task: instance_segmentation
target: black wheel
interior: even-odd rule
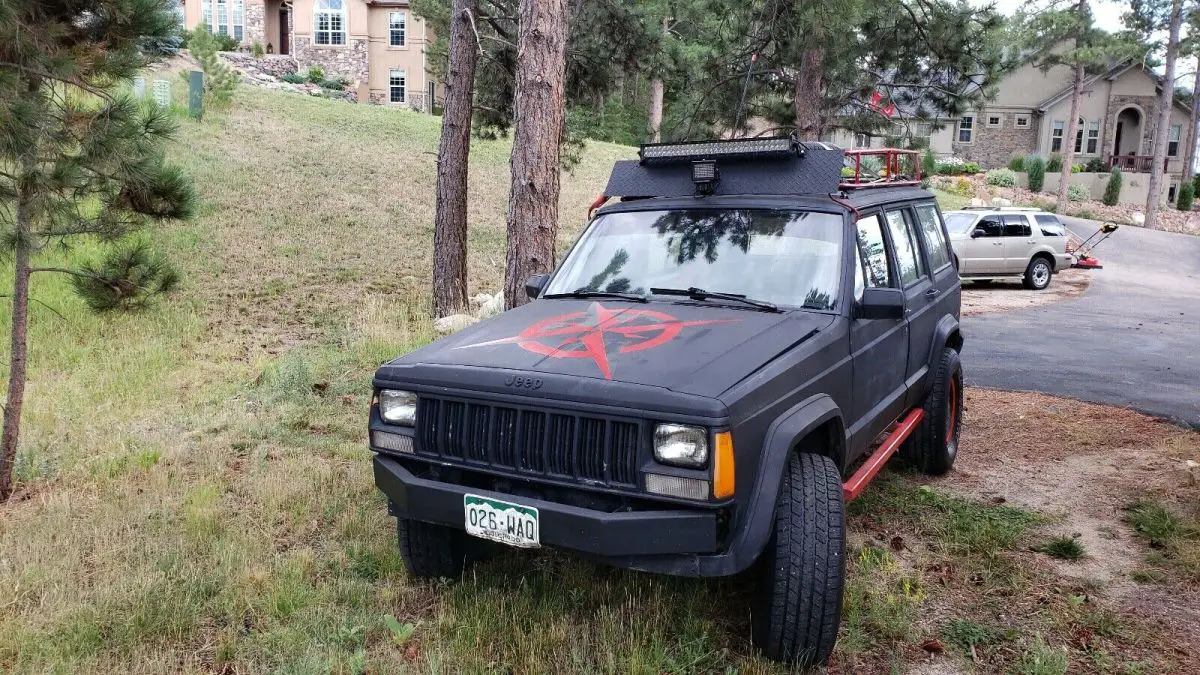
[[[1025,287],[1032,290],[1043,290],[1050,284],[1053,272],[1053,266],[1045,257],[1035,257],[1030,262],[1025,272],[1023,282]]]
[[[948,347],[943,349],[942,356],[934,376],[933,388],[923,405],[924,419],[902,445],[897,455],[903,464],[925,473],[933,475],[942,475],[950,470],[956,458],[962,421],[963,398],[962,371],[959,353]]]
[[[836,641],[841,612],[845,567],[845,521],[841,477],[835,463],[827,457],[797,452],[789,460],[776,507],[773,533],[760,561],[762,571],[753,608],[752,629],[753,640],[766,657],[806,667],[826,663]]]
[[[397,518],[397,528],[400,553],[410,575],[417,578],[459,578],[472,557],[474,546],[468,535],[461,531],[449,527],[403,518]]]

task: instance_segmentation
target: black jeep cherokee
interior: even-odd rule
[[[552,546],[613,565],[675,575],[724,576],[751,570],[761,589],[751,618],[754,640],[767,656],[804,664],[825,663],[837,636],[844,575],[844,501],[857,495],[893,452],[906,464],[936,475],[948,471],[955,459],[962,403],[960,283],[935,198],[898,174],[900,151],[879,152],[891,175],[866,183],[861,166],[878,164],[825,145],[765,140],[643,146],[638,160],[617,163],[604,195],[621,200],[599,210],[557,271],[528,280],[529,303],[385,364],[377,372],[369,427],[375,479],[398,520],[399,546],[412,576],[457,578],[488,540],[520,547]]]

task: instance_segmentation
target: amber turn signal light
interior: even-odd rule
[[[728,430],[715,434],[714,471],[713,476],[713,498],[722,499],[732,496],[735,490],[735,468],[732,437]]]

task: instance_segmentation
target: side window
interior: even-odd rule
[[[951,263],[951,258],[948,251],[947,242],[935,207],[931,204],[916,206],[916,211],[931,265],[935,271]]]
[[[898,269],[902,285],[907,286],[917,281],[924,275],[923,262],[919,250],[913,226],[906,215],[905,211],[887,211],[886,217],[889,231],[891,235],[896,256]]]
[[[1063,236],[1067,236],[1067,232],[1066,228],[1056,216],[1050,215],[1036,215],[1035,218],[1042,235],[1054,237]]]
[[[975,229],[980,229],[984,230],[984,237],[999,237],[1003,236],[1003,232],[1004,226],[1000,216],[996,215],[985,216],[975,225]]]
[[[880,220],[878,215],[869,215],[857,221],[857,244],[859,265],[856,271],[855,290],[855,298],[861,298],[861,290],[865,287],[888,287],[892,285],[889,263]]]
[[[1004,236],[1009,237],[1026,237],[1031,236],[1032,232],[1028,217],[1021,214],[1010,214],[1004,216]]]

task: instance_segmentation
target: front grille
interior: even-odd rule
[[[416,432],[418,453],[520,473],[623,487],[637,486],[637,467],[641,428],[637,422],[607,418],[421,396],[418,402]]]

